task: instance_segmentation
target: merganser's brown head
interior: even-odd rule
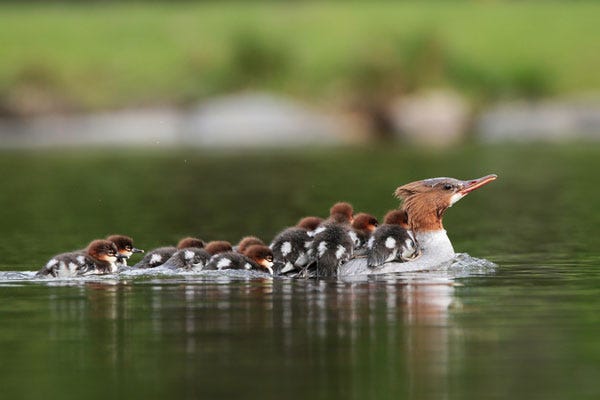
[[[384,217],[384,224],[393,225],[398,225],[405,229],[409,230],[408,220],[408,216],[405,210],[392,210],[387,213]]]
[[[106,238],[106,240],[113,242],[116,246],[120,255],[129,258],[132,254],[137,253],[144,253],[144,250],[140,249],[134,247],[132,238],[124,235],[111,235]]]
[[[246,249],[244,255],[252,260],[261,267],[268,271],[272,276],[273,272],[272,268],[273,264],[273,254],[270,248],[266,246],[262,245],[252,245]]]
[[[410,183],[402,186],[396,189],[395,194],[399,199],[404,200],[401,209],[407,213],[408,217],[408,225],[414,231],[426,231],[439,230],[443,229],[442,220],[445,211],[455,203],[469,193],[495,180],[498,175],[492,174],[477,179],[465,181],[444,177],[427,179]]]
[[[371,232],[375,231],[378,225],[377,219],[373,216],[369,214],[365,213],[359,213],[354,216],[354,219],[352,225],[353,228],[360,231]]]
[[[312,216],[308,216],[301,219],[300,219],[296,225],[296,227],[304,229],[308,231],[314,231],[323,221],[323,219],[319,217]]]
[[[264,246],[265,245],[263,241],[257,237],[253,236],[249,236],[242,238],[238,244],[236,249],[238,252],[243,254],[250,246],[256,245],[260,245]]]
[[[333,205],[330,210],[330,215],[329,220],[334,222],[339,223],[351,224],[353,220],[353,207],[348,203],[344,202],[340,202]]]
[[[190,247],[199,248],[204,248],[205,244],[201,239],[199,239],[191,237],[187,237],[180,240],[177,245],[177,249],[192,248]]]
[[[117,261],[118,251],[117,247],[112,241],[99,239],[91,242],[86,249],[87,254],[93,258],[97,260],[109,263],[114,263]]]
[[[225,252],[232,251],[232,246],[230,242],[226,241],[210,241],[204,248],[204,250],[208,252],[211,256],[217,254]]]

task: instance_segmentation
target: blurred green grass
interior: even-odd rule
[[[248,88],[272,90],[301,97],[341,103],[355,98],[385,96],[389,92],[404,93],[432,86],[456,87],[478,101],[504,97],[529,97],[572,94],[600,89],[600,54],[598,48],[600,5],[594,2],[490,3],[453,2],[253,3],[228,3],[173,3],[89,5],[64,4],[0,5],[0,106],[31,87],[76,109],[94,109],[147,104],[186,104],[216,94]]]

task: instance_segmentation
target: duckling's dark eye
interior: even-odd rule
[[[267,256],[266,259],[267,261],[272,262],[273,261],[273,257],[271,256]]]
[[[126,250],[130,251],[132,248],[131,246],[126,246]]]
[[[452,190],[453,188],[454,187],[450,184],[444,184],[443,189],[446,190]]]

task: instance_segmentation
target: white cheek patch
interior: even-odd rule
[[[150,259],[149,263],[152,264],[158,263],[162,261],[162,256],[159,254],[153,254]]]
[[[83,256],[79,256],[76,258],[78,263],[83,264],[84,264],[85,260],[85,257]]]
[[[289,242],[284,242],[281,247],[281,252],[284,257],[291,253],[292,247],[291,243]]]
[[[319,227],[313,231],[313,236],[318,234],[326,230],[326,227],[324,226],[320,226],[322,227]]]
[[[251,269],[251,265],[249,263],[245,263],[244,265],[244,269],[249,270]]]
[[[327,243],[323,241],[324,242],[320,242],[318,246],[318,253],[319,257],[322,257],[325,252],[326,252],[327,248]]]
[[[360,241],[358,237],[354,231],[350,231],[349,234],[349,235],[355,246],[356,246],[360,245]]]
[[[392,237],[388,237],[385,242],[385,247],[389,249],[391,249],[395,248],[396,244],[396,240]]]
[[[192,260],[195,254],[193,251],[187,250],[184,253],[184,258],[187,260]]]
[[[373,244],[374,244],[375,239],[372,235],[372,237],[370,237],[367,243],[367,247],[368,249],[372,249],[373,248]]]
[[[344,246],[340,245],[338,245],[335,255],[338,260],[342,258],[342,257],[346,252],[346,250]]]
[[[455,193],[455,194],[451,196],[450,201],[450,206],[451,206],[464,197],[464,195],[459,193]]]
[[[230,266],[232,261],[226,258],[223,258],[217,262],[217,269],[222,269]]]

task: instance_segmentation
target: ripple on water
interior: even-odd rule
[[[234,270],[210,271],[177,271],[167,268],[158,267],[150,269],[140,269],[128,268],[116,274],[58,278],[40,277],[36,276],[36,271],[8,271],[0,272],[0,284],[4,283],[13,284],[19,282],[36,282],[50,284],[81,284],[91,282],[100,282],[113,283],[126,280],[143,281],[151,279],[155,282],[158,278],[166,281],[179,278],[187,281],[196,279],[200,281],[223,281],[223,279],[231,281],[243,279],[259,279],[272,278],[268,274],[257,271]],[[396,279],[400,278],[416,283],[420,281],[431,283],[446,283],[454,279],[470,276],[490,274],[496,272],[498,266],[491,261],[475,258],[465,253],[459,253],[452,259],[435,270],[395,274],[387,274],[380,276],[367,276],[345,277],[340,279],[341,281],[356,280],[380,280],[389,275]]]

